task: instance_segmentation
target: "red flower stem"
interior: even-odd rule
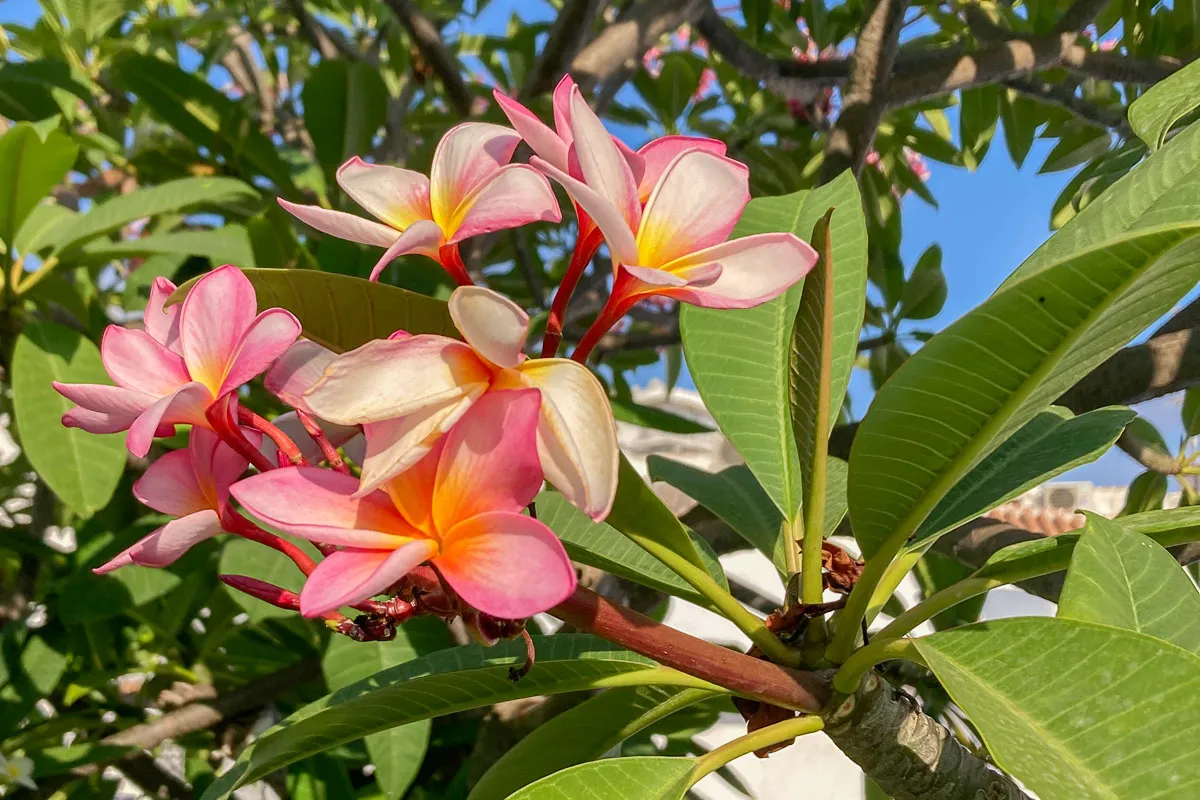
[[[310,575],[317,565],[302,549],[278,536],[264,530],[231,509],[227,509],[226,513],[222,515],[222,528],[227,532],[257,542],[280,552],[292,560],[304,575]]]
[[[565,274],[555,294],[547,319],[546,329],[543,340],[541,358],[551,358],[555,356],[561,341],[564,322],[571,297],[588,265],[603,241],[603,235],[582,210],[576,205],[576,213],[579,220],[579,233],[571,259]]]
[[[276,467],[259,449],[249,442],[233,422],[229,410],[229,401],[228,397],[212,404],[206,412],[206,417],[212,429],[223,441],[257,468],[260,472],[270,471]]]
[[[239,423],[262,433],[268,437],[274,442],[280,454],[285,455],[288,463],[283,463],[281,458],[281,466],[291,465],[296,466],[307,466],[308,462],[300,452],[298,446],[281,430],[264,418],[247,408],[239,406],[238,411],[238,419]]]
[[[439,250],[438,260],[459,286],[473,286],[474,282],[468,273],[459,251],[459,245],[457,243],[442,246]]]
[[[800,671],[738,653],[678,631],[627,608],[613,603],[588,589],[579,586],[572,596],[548,612],[581,630],[592,633],[667,666],[714,683],[742,696],[808,713],[819,713],[831,697],[830,675],[823,673]]]
[[[319,425],[313,417],[304,411],[297,409],[296,414],[306,431],[319,447],[325,459],[333,469],[349,476],[350,471],[344,460],[329,440]]]
[[[299,594],[267,582],[246,576],[221,574],[217,577],[227,585],[236,590],[254,597],[282,609],[294,611],[299,611]]]
[[[637,280],[623,270],[619,270],[618,275],[614,281],[612,292],[604,307],[579,342],[570,358],[582,364],[586,362],[592,351],[601,340],[646,293],[637,291]]]

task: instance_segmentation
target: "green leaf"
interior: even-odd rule
[[[1106,129],[1090,126],[1082,126],[1065,131],[1040,168],[1037,174],[1044,174],[1073,168],[1090,161],[1094,158],[1108,152],[1112,141],[1110,134]]]
[[[686,758],[643,756],[607,759],[579,765],[547,777],[512,795],[508,800],[612,800],[617,797],[626,800],[679,800],[687,790],[694,760]]]
[[[710,427],[667,410],[611,397],[610,402],[615,420],[645,427],[680,434],[705,433],[713,431]]]
[[[305,337],[335,352],[346,352],[374,339],[383,339],[399,329],[415,334],[427,333],[460,338],[450,316],[445,302],[387,285],[349,276],[308,270],[246,269],[244,273],[256,290],[259,308],[282,307],[296,315],[303,327]],[[170,299],[171,303],[180,301],[195,282],[197,277],[180,286]]]
[[[217,570],[220,574],[241,575],[258,579],[297,593],[302,589],[304,582],[304,576],[294,562],[278,551],[247,539],[231,536],[224,542]],[[248,615],[253,624],[267,619],[292,617],[297,612],[279,608],[242,592],[228,588],[229,595]],[[299,541],[295,542],[318,561],[319,553],[309,543]]]
[[[658,107],[664,122],[674,122],[690,103],[700,84],[704,63],[690,52],[671,52],[663,55],[661,72],[656,80]]]
[[[207,800],[229,796],[233,790],[290,763],[357,738],[415,721],[526,697],[627,685],[670,685],[712,689],[708,685],[589,635],[559,635],[534,638],[537,667],[515,684],[509,677],[509,669],[525,661],[525,643],[510,640],[488,649],[475,645],[443,650],[393,667],[327,696],[295,712],[259,738],[241,754],[236,765],[204,793]]]
[[[30,463],[49,487],[72,512],[86,518],[107,504],[117,486],[125,466],[125,434],[99,436],[61,425],[61,417],[75,405],[55,391],[50,382],[106,384],[110,382],[95,345],[74,330],[54,323],[38,322],[26,326],[18,337],[12,359],[12,384],[15,419],[21,445]]]
[[[1089,523],[1076,544],[1058,606],[1058,618],[1118,627],[1161,639],[1200,655],[1200,592],[1173,556],[1148,537],[1127,530],[1117,522],[1089,513]]]
[[[40,696],[45,697],[53,692],[66,669],[68,661],[67,657],[48,645],[40,636],[31,636],[27,641],[21,653],[20,660],[22,670]]]
[[[1193,738],[1200,729],[1200,704],[1195,703],[1192,689],[1200,680],[1200,657],[1160,640],[1116,628],[1060,619],[1018,618],[981,623],[913,640],[917,648],[958,706],[968,713],[998,765],[1021,781],[1043,800],[1078,800],[1082,798],[1191,798],[1200,779],[1200,761],[1194,757]]]
[[[948,293],[946,280],[942,267],[942,251],[939,245],[933,244],[922,254],[905,284],[897,316],[908,320],[925,320],[934,317],[943,309]]]
[[[972,570],[954,558],[934,551],[928,551],[923,554],[913,570],[922,598],[927,598],[944,589],[969,577]],[[937,631],[956,627],[977,621],[982,610],[986,597],[986,593],[980,593],[943,611],[929,620]]]
[[[198,209],[217,209],[224,205],[257,203],[259,198],[258,192],[242,181],[225,177],[189,177],[169,181],[157,186],[143,188],[128,194],[116,196],[97,204],[85,214],[73,215],[60,221],[41,238],[40,246],[53,245],[55,254],[67,253],[88,243],[97,237],[118,231],[130,223],[143,218]],[[147,239],[168,236],[182,236],[186,233],[153,233]],[[137,242],[119,242],[110,246],[133,245]]]
[[[1200,387],[1192,387],[1185,392],[1183,402],[1182,418],[1186,434],[1189,438],[1200,435]]]
[[[558,715],[536,728],[493,764],[473,788],[467,800],[503,800],[519,789],[539,779],[575,765],[599,759],[633,734],[677,711],[714,695],[703,690],[672,687],[648,686],[611,689]]]
[[[259,173],[272,181],[285,195],[298,196],[287,164],[280,156],[278,148],[248,116],[244,108],[228,98],[198,74],[192,74],[171,63],[152,56],[127,51],[113,60],[108,75],[117,87],[134,94],[162,119],[198,146],[209,150],[225,159],[230,167],[241,172]]]
[[[374,133],[385,123],[388,95],[387,88],[378,70],[367,63],[336,59],[321,61],[306,80],[302,92],[305,126],[311,135],[318,160],[326,170],[332,171],[350,157],[370,150]]]
[[[914,539],[917,543],[940,535],[988,511],[1076,466],[1092,462],[1108,450],[1136,413],[1121,407],[1102,408],[1076,417],[1061,407],[1053,406],[1034,417],[976,466],[947,493],[920,527]]]
[[[983,86],[962,91],[959,118],[961,147],[963,160],[968,169],[974,171],[986,155],[995,132],[1000,112],[1000,100],[1003,95],[1003,90],[996,86]]]
[[[1001,110],[1002,126],[1008,151],[1014,163],[1018,168],[1022,165],[1031,148],[1041,121],[1041,116],[1035,103],[1012,89],[1007,89],[1001,101]]]
[[[604,522],[651,552],[659,548],[672,552],[694,565],[709,572],[686,528],[641,477],[623,454],[620,454],[618,486],[613,506]]]
[[[1142,164],[1059,232],[1039,250],[989,299],[939,334],[903,364],[877,394],[856,435],[852,451],[849,499],[855,535],[868,558],[886,542],[897,550],[960,478],[1046,405],[1173,306],[1200,278],[1200,241],[1193,238],[1200,226],[1200,180],[1178,186],[1176,171],[1189,171],[1200,159],[1200,147],[1189,148],[1200,136],[1200,125]],[[1135,228],[1139,217],[1148,220],[1144,229]]]
[[[356,642],[344,636],[332,636],[323,658],[322,665],[327,684],[331,690],[337,691],[376,673],[450,646],[450,641],[444,622],[432,616],[413,619],[398,627],[395,640],[388,642]],[[402,797],[417,776],[429,743],[431,724],[427,719],[366,736],[365,742],[371,761],[375,767],[376,782],[385,796],[391,800]]]
[[[1138,513],[1162,508],[1168,488],[1167,476],[1154,470],[1147,470],[1136,477],[1129,486],[1126,502],[1117,517],[1122,517]]]
[[[1169,77],[1153,85],[1131,104],[1128,111],[1128,120],[1135,133],[1153,150],[1161,149],[1172,126],[1200,105],[1200,63],[1193,62]]]
[[[801,475],[790,415],[789,365],[792,334],[803,286],[799,283],[778,298],[754,308],[741,310],[713,310],[684,305],[679,316],[689,370],[710,413],[785,517],[794,517],[801,506]],[[852,180],[841,178],[816,190],[751,200],[734,232],[734,237],[769,232],[790,232],[806,240],[819,218],[830,208],[859,204]],[[845,286],[859,285],[858,267],[866,240],[860,217],[852,212],[845,215],[834,234],[835,273],[847,263]],[[838,358],[836,374],[849,374],[850,364],[839,362],[853,328],[861,324],[861,308],[858,320],[839,319],[836,336]],[[839,287],[834,290],[852,306],[856,295]]]
[[[0,238],[9,248],[7,259],[14,257],[11,248],[15,235],[38,202],[60,182],[74,163],[78,152],[78,147],[68,136],[58,131],[51,131],[43,141],[32,124],[22,122],[12,127],[0,139]]]
[[[164,255],[192,256],[206,258],[215,266],[229,264],[249,268],[255,265],[254,254],[246,229],[239,225],[226,225],[219,228],[208,230],[188,230],[150,234],[140,238],[115,242],[103,241],[94,243],[81,251],[73,261],[79,265],[94,265],[125,258]]]
[[[292,765],[288,771],[286,786],[290,800],[337,800],[353,796],[354,789],[344,765],[339,760],[324,754],[320,754]]]

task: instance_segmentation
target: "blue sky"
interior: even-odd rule
[[[921,326],[936,331],[987,298],[1011,271],[1050,235],[1048,223],[1051,206],[1073,173],[1069,171],[1040,176],[1035,172],[1051,148],[1039,139],[1022,169],[1018,170],[1008,156],[998,129],[990,153],[975,173],[930,161],[929,187],[940,203],[936,210],[910,194],[904,202],[902,258],[910,267],[928,246],[936,242],[943,248],[943,264],[949,284],[949,297],[941,314]],[[1071,471],[1065,478],[1108,484],[1125,484],[1141,471],[1140,466],[1116,449],[1094,463]],[[465,29],[469,32],[502,32],[514,8],[520,8],[523,18],[545,18],[550,14],[548,4],[497,0]],[[1158,427],[1173,448],[1182,436],[1178,400],[1168,398],[1145,404],[1138,410]],[[0,23],[30,24],[41,13],[35,0],[0,0]],[[858,370],[850,383],[856,416],[865,410],[872,390],[867,375]],[[680,384],[689,385],[691,380],[684,375]]]

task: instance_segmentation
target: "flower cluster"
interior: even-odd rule
[[[495,97],[515,128],[464,122],[447,133],[436,149],[430,176],[352,158],[337,171],[340,187],[380,222],[341,212],[280,201],[284,208],[325,234],[385,248],[370,280],[399,255],[420,254],[438,261],[461,284],[449,298],[448,311],[461,338],[402,331],[339,355],[305,338],[297,317],[278,307],[259,313],[254,285],[237,267],[223,266],[197,281],[180,304],[169,303],[178,287],[162,277],[154,281],[142,331],[110,325],[100,348],[113,385],[54,385],[77,405],[62,422],[95,433],[126,432],[129,452],[146,457],[155,437],[172,436],[177,425],[190,426],[188,447],[158,456],[133,487],[138,500],[173,519],[95,570],[100,573],[130,565],[164,567],[207,538],[224,533],[248,538],[286,554],[306,577],[299,595],[246,576],[221,576],[228,585],[361,638],[388,638],[396,623],[417,612],[462,617],[486,641],[520,632],[522,619],[557,606],[575,590],[575,573],[561,543],[532,511],[544,480],[594,520],[606,517],[615,499],[619,457],[612,413],[603,386],[585,363],[591,347],[637,302],[655,296],[717,308],[745,308],[775,297],[805,275],[817,256],[792,234],[767,234],[726,241],[749,199],[746,166],[725,157],[722,143],[677,135],[655,140],[635,152],[609,135],[569,77],[554,92],[554,129],[503,94]],[[457,250],[465,238],[538,221],[561,220],[549,175],[573,200],[578,222],[575,257],[557,294],[540,359],[525,356],[530,321],[524,309],[494,291],[474,285]],[[612,254],[613,282],[608,303],[569,359],[556,357],[564,311],[573,286],[603,243]],[[270,421],[240,404],[238,389],[256,377],[291,410]],[[529,164],[509,163],[522,139],[536,153]],[[311,541],[322,556],[317,562],[293,538]],[[352,621],[339,610],[349,607],[362,613]]]

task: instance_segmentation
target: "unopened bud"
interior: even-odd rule
[[[300,611],[300,599],[298,594],[270,583],[246,576],[222,574],[218,576],[221,581],[232,588],[247,594],[279,608],[295,611]]]

